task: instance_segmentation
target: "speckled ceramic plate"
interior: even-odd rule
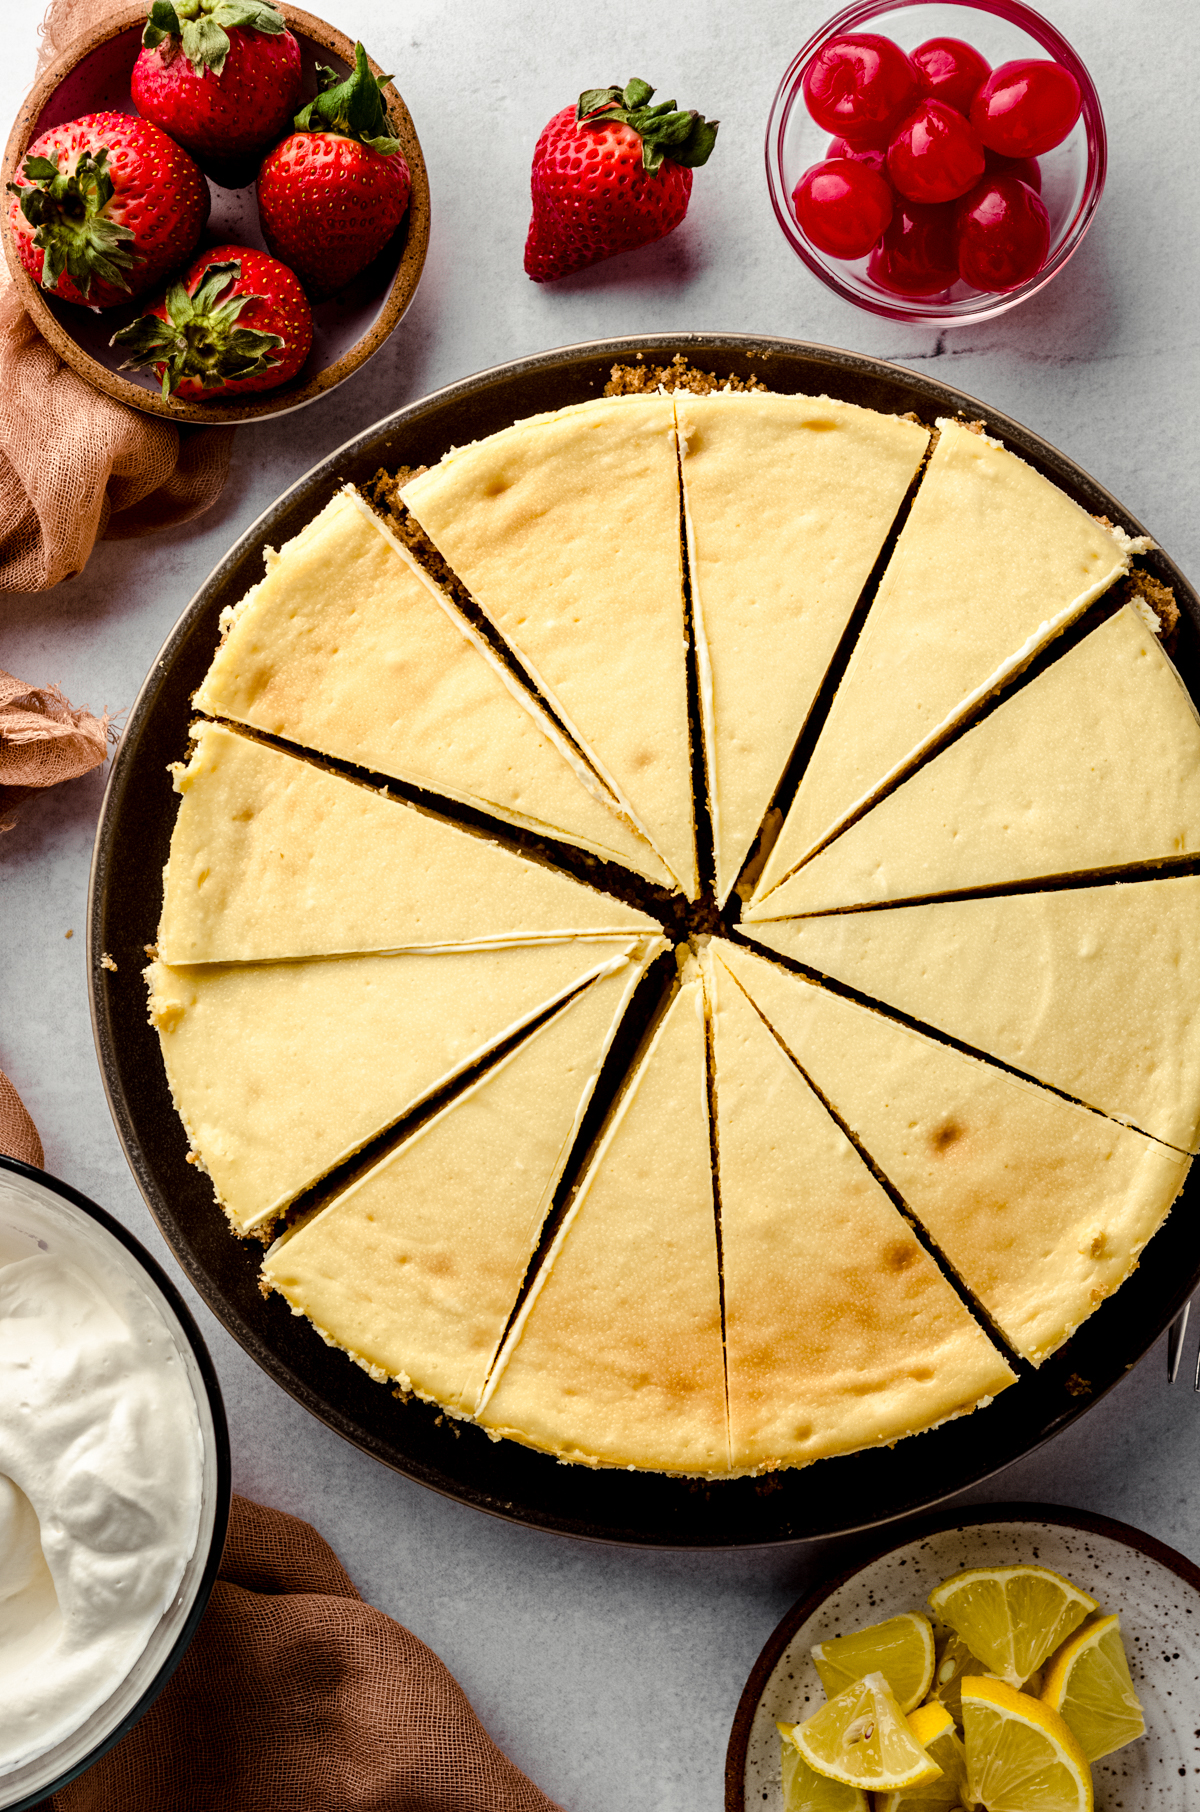
[[[777,1721],[796,1722],[821,1706],[825,1697],[809,1650],[814,1643],[909,1610],[924,1609],[927,1593],[943,1579],[969,1566],[1036,1562],[1058,1571],[1095,1597],[1106,1612],[1118,1612],[1131,1674],[1144,1710],[1146,1736],[1093,1765],[1096,1812],[1193,1812],[1200,1801],[1200,1568],[1174,1550],[1128,1525],[1074,1510],[1032,1505],[990,1506],[977,1517],[945,1516],[925,1520],[903,1541],[823,1586],[788,1612],[761,1653],[739,1703],[727,1752],[726,1812],[783,1812]]]

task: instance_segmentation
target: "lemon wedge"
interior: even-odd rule
[[[816,1773],[799,1753],[791,1739],[791,1726],[777,1724],[780,1736],[784,1812],[871,1812],[869,1799],[861,1789]]]
[[[928,1696],[930,1700],[944,1705],[950,1712],[960,1731],[962,1726],[961,1703],[961,1686],[964,1676],[981,1674],[986,1671],[982,1662],[977,1660],[957,1632],[948,1630],[936,1638],[934,1673]]]
[[[925,1616],[911,1612],[813,1646],[811,1652],[826,1693],[831,1699],[853,1682],[878,1671],[884,1675],[901,1710],[907,1714],[917,1707],[928,1691],[934,1672],[935,1648],[931,1623]]]
[[[909,1730],[931,1758],[942,1770],[942,1776],[926,1785],[875,1796],[875,1812],[948,1812],[974,1802],[967,1799],[967,1774],[965,1750],[949,1710],[941,1704],[927,1702],[908,1715]]]
[[[1002,1680],[988,1676],[965,1680],[962,1691],[969,1792],[991,1812],[1093,1812],[1093,1793],[1088,1759],[1062,1717],[1043,1702],[1022,1693]]]
[[[1026,1681],[1049,1655],[1097,1608],[1097,1601],[1048,1568],[1030,1565],[971,1569],[950,1577],[931,1592],[928,1601],[939,1617],[951,1626],[983,1665],[1014,1688]]]
[[[1041,1696],[1043,1702],[1062,1715],[1089,1761],[1095,1761],[1135,1740],[1145,1732],[1144,1716],[1132,1682],[1116,1614],[1090,1620],[1063,1644],[1052,1658],[1045,1671]]]
[[[787,1734],[804,1761],[817,1773],[851,1786],[883,1792],[922,1785],[938,1777],[940,1770],[915,1739],[883,1673],[873,1672],[848,1686],[810,1718],[791,1727]]]

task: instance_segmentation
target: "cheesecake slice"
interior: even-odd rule
[[[1200,875],[891,907],[747,926],[753,940],[809,966],[966,1045],[1185,1152],[1195,1153],[1200,1139]]]
[[[1036,1366],[1052,1352],[1132,1273],[1141,1250],[1162,1223],[1183,1186],[1191,1160],[1168,1146],[841,997],[736,946],[721,944],[720,958],[786,1049],[919,1222],[1010,1344]],[[729,1232],[724,1234],[728,1296]]]
[[[684,981],[635,1069],[504,1349],[478,1418],[490,1431],[577,1463],[710,1476],[728,1473],[728,1456],[719,1282],[709,1120],[704,1002],[699,978]]]
[[[1127,569],[1135,541],[1096,522],[1054,485],[996,441],[943,418],[939,438],[790,811],[754,896],[758,902],[860,807],[876,795],[1076,617]]]
[[[753,843],[860,593],[928,445],[929,432],[912,422],[824,397],[721,391],[701,397],[677,390],[674,397],[680,448],[693,617],[719,904],[729,895]]]
[[[1062,875],[1100,873],[1200,852],[1200,716],[1152,630],[1133,609],[1125,606],[893,791],[743,916],[747,919],[774,919],[884,901],[933,896]]]
[[[505,1040],[612,965],[626,965],[632,941],[613,939],[491,949],[257,964],[174,967],[156,959],[146,971],[151,1023],[157,1028],[171,1094],[191,1142],[192,1158],[207,1172],[235,1230],[249,1232],[281,1212],[295,1197]]]
[[[460,1415],[474,1412],[608,1048],[647,962],[667,948],[661,938],[593,981],[359,1181],[271,1249],[263,1266],[264,1278],[331,1343],[342,1347],[376,1378],[389,1378]]]
[[[673,405],[669,395],[598,399],[525,421],[455,451],[403,488],[400,498],[514,650],[551,709],[691,898],[698,890],[692,805],[679,487]]]
[[[495,814],[506,822],[579,845],[669,886],[671,877],[644,838],[626,822],[560,733],[445,595],[356,493],[349,488],[339,493],[295,539],[267,555],[268,573],[222,621],[228,631],[196,696],[196,708]]]
[[[656,921],[602,892],[474,833],[221,725],[202,723],[188,764],[174,774],[181,799],[166,868],[158,953],[168,964],[227,963],[477,944],[502,944],[623,932],[655,932]]]
[[[1015,1379],[1011,1368],[966,1308],[722,961],[723,942],[709,946],[708,980],[712,1018],[731,1461],[734,1472],[772,1470],[888,1443],[982,1407]]]

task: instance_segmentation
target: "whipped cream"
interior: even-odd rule
[[[80,1266],[47,1251],[0,1267],[0,1774],[19,1766],[71,1734],[124,1681],[176,1593],[197,1540],[201,1502],[202,1437],[192,1392],[171,1334],[158,1311],[136,1286],[105,1265]]]

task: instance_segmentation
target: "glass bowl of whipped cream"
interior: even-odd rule
[[[147,1710],[176,1667],[200,1622],[221,1558],[230,1503],[229,1439],[216,1376],[201,1336],[183,1300],[155,1261],[119,1223],[68,1185],[0,1155],[0,1707],[0,1808],[33,1807],[91,1764]]]

